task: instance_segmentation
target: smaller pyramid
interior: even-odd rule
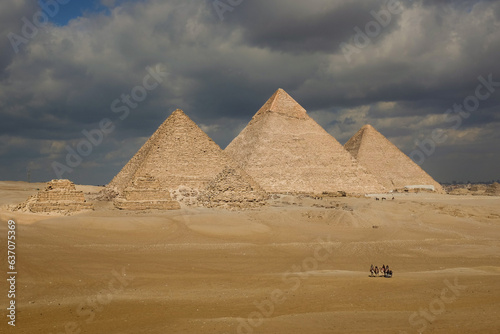
[[[169,191],[162,189],[157,179],[149,175],[145,175],[147,176],[134,178],[133,184],[125,188],[121,196],[117,197],[114,201],[114,205],[119,209],[126,210],[147,210],[151,209],[170,210],[180,209],[180,204],[176,201],[171,200]]]
[[[409,186],[418,185],[433,186],[435,191],[442,192],[443,190],[440,184],[437,182],[420,167],[385,137],[370,125],[365,125],[344,145],[345,149],[366,169],[379,180],[378,181],[388,189],[400,189]]]
[[[94,209],[92,204],[87,202],[82,191],[77,191],[74,183],[66,179],[58,179],[47,182],[45,189],[40,191],[26,200],[26,201],[18,205],[14,210],[17,211],[27,211],[35,213],[61,213],[65,214],[85,210],[92,210]]]
[[[216,176],[201,193],[198,199],[203,205],[210,208],[215,207],[231,209],[241,209],[257,207],[265,205],[268,198],[268,194],[250,177],[243,171],[230,167],[226,167],[223,171]]]

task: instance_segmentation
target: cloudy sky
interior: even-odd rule
[[[283,88],[308,110],[312,117],[343,144],[364,124],[370,123],[407,154],[422,163],[422,167],[440,182],[456,180],[486,181],[500,178],[500,1],[448,1],[284,0],[87,0],[6,0],[0,4],[0,180],[26,180],[26,170],[30,169],[32,181],[45,181],[61,176],[82,184],[106,184],[115,175],[173,110],[180,107],[223,148],[233,139],[277,88]],[[85,145],[85,134],[92,135],[95,145]],[[80,156],[68,162],[67,157],[71,150]],[[100,138],[103,121],[106,133]]]

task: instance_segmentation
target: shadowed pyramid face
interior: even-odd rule
[[[380,191],[385,190],[377,181],[358,165],[354,158],[330,135],[323,128],[307,115],[306,110],[301,106],[283,90],[279,88],[256,114],[247,126],[228,146],[225,151],[255,180],[268,192],[287,193],[314,193],[344,191],[351,193],[362,193]]]
[[[354,158],[358,158],[358,154],[360,153],[362,143],[366,143],[366,141],[373,140],[379,143],[382,139],[383,141],[382,136],[387,142],[391,143],[370,125],[368,124],[362,127],[344,146],[344,147]]]

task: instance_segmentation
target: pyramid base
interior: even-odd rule
[[[229,195],[223,196],[217,196],[214,198],[209,198],[201,195],[198,199],[201,206],[208,208],[220,208],[232,210],[240,210],[245,209],[258,208],[263,206],[267,204],[267,197],[257,196],[241,196],[241,194],[237,194],[234,196]]]
[[[119,209],[122,210],[138,211],[145,210],[177,210],[181,208],[179,203],[175,201],[134,201],[114,200],[114,206]]]
[[[76,212],[86,210],[94,210],[94,206],[90,203],[84,202],[37,202],[28,206],[28,210],[34,213],[39,213],[62,212]]]
[[[24,202],[18,205],[11,210],[16,211],[20,211],[36,213],[63,213],[67,214],[87,210],[94,210],[93,204],[85,201],[86,200],[80,201],[63,200],[59,201],[39,201],[38,195],[33,195]]]
[[[215,208],[231,210],[241,210],[248,209],[259,208],[266,205],[268,203],[262,201],[256,202],[246,202],[236,201],[232,202],[230,201],[226,202],[222,201],[218,201],[216,202],[207,202],[201,203],[201,207],[202,206],[206,208]]]

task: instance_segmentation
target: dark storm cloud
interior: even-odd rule
[[[303,1],[273,0],[269,1],[248,1],[241,5],[241,8],[232,15],[228,14],[230,23],[243,27],[246,40],[253,45],[279,51],[303,53],[322,52],[330,52],[338,50],[340,43],[347,41],[355,34],[353,28],[357,26],[364,28],[367,23],[372,20],[371,11],[378,12],[384,8],[384,1],[329,1],[325,0]],[[397,25],[397,16],[385,30],[386,34]]]
[[[500,88],[487,99],[455,130],[443,119],[445,111],[475,92],[479,75],[500,81],[500,70],[497,59],[500,52],[500,3],[493,1],[402,1],[402,14],[392,15],[390,24],[347,61],[340,43],[354,43],[355,27],[364,30],[367,23],[374,20],[371,11],[384,11],[387,1],[305,1],[293,0],[245,1],[225,14],[221,22],[212,1],[101,1],[110,8],[109,14],[89,13],[61,27],[49,25],[16,54],[5,35],[10,31],[20,31],[23,16],[29,17],[35,11],[32,2],[17,0],[14,6],[0,5],[0,30],[5,38],[1,39],[0,68],[0,162],[0,172],[4,179],[23,179],[27,167],[32,169],[34,179],[45,180],[56,177],[50,165],[53,161],[64,162],[68,146],[75,148],[83,137],[82,131],[96,129],[102,119],[109,118],[116,127],[68,177],[79,183],[107,183],[174,109],[181,108],[223,148],[231,141],[277,88],[285,88],[318,122],[343,143],[365,123],[371,123],[407,153],[415,149],[415,141],[426,139],[435,128],[448,129],[449,139],[438,147],[435,155],[428,157],[424,165],[439,180],[448,181],[450,161],[464,165],[453,172],[455,179],[497,175],[493,166],[474,174],[468,166],[472,157],[488,166],[500,143],[495,131],[499,124]],[[142,84],[148,68],[161,64],[168,73],[164,81],[137,104],[123,120],[111,105]],[[456,156],[463,147],[463,158]]]

